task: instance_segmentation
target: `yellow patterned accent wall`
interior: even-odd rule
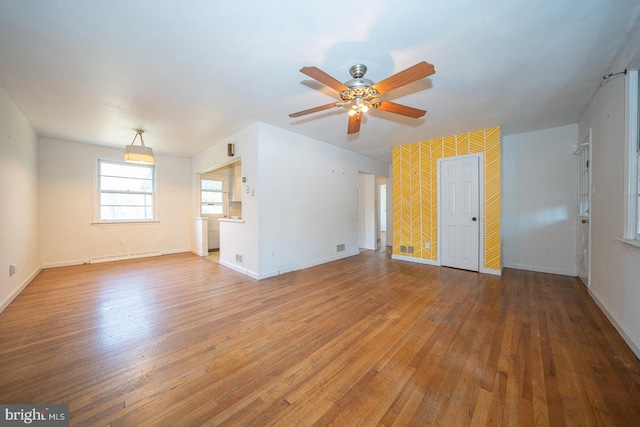
[[[500,157],[500,127],[495,127],[398,147],[394,147],[392,156],[393,254],[433,261],[438,259],[438,245],[437,166],[437,159],[484,152],[484,219],[484,269],[501,270],[500,247],[500,180],[501,176]],[[413,255],[400,250],[401,245],[414,247]],[[425,248],[426,242],[430,242],[430,248]]]

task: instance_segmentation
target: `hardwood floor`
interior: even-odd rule
[[[640,363],[575,278],[507,269],[500,277],[391,260],[385,251],[368,251],[361,255],[258,282],[189,253],[128,261],[44,270],[0,316],[0,403],[70,404],[71,425],[104,426],[303,425],[432,425],[445,426],[612,425],[627,426],[640,424]]]

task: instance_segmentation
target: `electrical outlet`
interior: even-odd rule
[[[271,251],[271,257],[273,257],[277,254],[276,253],[275,251]]]
[[[11,263],[9,272],[10,276],[14,276],[12,275],[16,274],[17,268],[17,266],[12,264]]]
[[[425,242],[425,249],[430,249],[430,242]]]
[[[120,240],[119,243],[120,246],[124,246],[125,244],[124,240]]]

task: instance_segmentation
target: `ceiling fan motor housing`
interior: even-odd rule
[[[362,64],[357,64],[353,66],[348,70],[353,78],[343,84],[349,88],[349,90],[340,91],[340,96],[343,101],[351,101],[357,98],[362,98],[369,101],[379,95],[378,91],[372,87],[375,83],[369,79],[363,78],[367,70],[366,66]]]
[[[374,82],[368,79],[364,78],[365,73],[366,75],[367,67],[362,64],[357,64],[350,67],[349,73],[354,78],[344,83],[349,88],[353,89],[365,86],[373,86]]]
[[[366,74],[367,68],[365,65],[361,64],[356,64],[351,67],[349,71],[350,75],[355,79],[357,79],[361,78]]]

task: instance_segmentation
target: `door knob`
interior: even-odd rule
[[[476,217],[472,217],[472,221],[477,221],[477,218]]]

